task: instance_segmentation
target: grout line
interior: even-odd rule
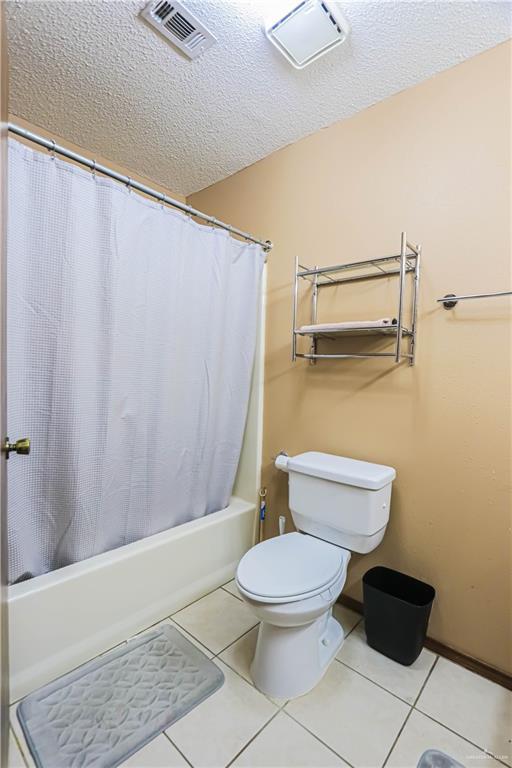
[[[226,764],[225,768],[229,768],[232,764],[245,750],[262,732],[277,715],[279,714],[280,710],[278,709],[264,724],[249,740],[243,747],[242,749],[238,751],[232,759]]]
[[[350,768],[354,768],[353,764],[348,761],[345,757],[337,752],[325,742],[317,735],[286,710],[284,710],[285,714],[289,717],[318,741],[346,763]]]
[[[28,768],[29,765],[27,761],[19,739],[14,729],[9,722],[9,734],[15,743],[20,755],[24,765]],[[28,745],[26,745],[26,746],[28,750]]]
[[[361,623],[363,621],[363,617],[362,616],[344,636],[344,640],[346,640],[355,630]],[[336,619],[340,624],[343,629],[342,622],[337,619]],[[334,618],[336,618],[335,615]]]
[[[159,625],[164,623],[170,621],[170,617],[167,616],[155,622],[132,635],[123,642],[128,642],[142,634],[152,629],[153,629]]]
[[[386,768],[385,767],[412,713],[415,709],[415,706],[428,682],[439,659],[439,656],[436,655],[433,663],[409,711],[402,726],[399,731],[389,751],[383,764],[382,768]]]
[[[212,657],[213,659],[216,655],[213,649],[207,646],[204,642],[200,640],[191,632],[177,621],[175,619],[171,619],[172,623],[179,629],[186,633],[197,642],[204,648],[214,655]]]
[[[209,648],[205,643],[201,641],[187,629],[180,624],[174,619],[170,619],[172,623],[176,626],[177,629],[182,630],[187,634],[201,646],[210,653],[213,654],[211,658],[215,658],[216,654],[214,653],[213,649]],[[187,639],[185,635],[185,639]]]
[[[222,589],[233,597],[234,597],[241,602],[244,602],[241,597],[240,597],[236,595],[232,592],[226,588],[226,585],[224,585],[220,588]],[[226,582],[229,583],[231,582]]]
[[[491,752],[462,735],[448,726],[446,724],[423,711],[415,707],[414,710],[434,722],[476,749],[507,768],[511,768],[512,763],[508,763],[497,757]]]
[[[246,678],[225,660],[218,657],[214,657],[214,660],[218,658],[219,662],[220,662],[226,666],[233,672],[236,674],[247,683],[252,687],[255,688],[254,684]]]
[[[11,729],[13,733],[19,748],[24,764],[28,768],[35,768],[36,764],[34,758],[23,733],[20,726],[20,737],[11,725]]]
[[[193,605],[206,597],[223,588],[224,585],[221,585],[209,591],[187,604],[165,617],[166,618],[171,618],[178,613]],[[222,591],[227,592],[227,589]],[[234,597],[233,595],[230,596]]]
[[[208,596],[221,589],[225,586],[221,585],[208,592],[189,603],[178,609],[173,613],[169,614],[145,627],[118,644],[119,645],[130,640],[143,632],[147,631],[168,620],[178,624],[173,617],[178,613],[184,610]],[[213,653],[212,649],[208,648],[199,640],[186,629],[180,625],[179,626],[183,629],[205,648]],[[228,590],[222,590],[229,594]],[[230,596],[234,597],[236,596],[232,595]],[[117,646],[113,646],[114,649]]]
[[[168,617],[165,621],[169,621],[172,627],[177,630],[182,632],[184,639],[193,640],[199,645],[198,650],[203,652],[207,652],[212,655],[210,659],[211,661],[215,656],[213,650],[209,648],[201,641],[193,635],[187,630],[176,622],[172,618]]]
[[[208,647],[205,642],[196,637],[188,628],[184,626],[175,618],[178,613],[190,606],[187,605],[178,611],[166,617],[162,621],[169,619],[175,624],[182,629],[209,651],[214,654],[215,657],[224,652],[227,648],[246,634],[260,622],[257,622],[247,630],[233,640],[218,652],[216,654],[213,649]],[[239,603],[243,601],[237,598],[226,590],[222,591],[231,597]],[[207,594],[211,594],[223,588],[219,587]],[[201,598],[188,605],[191,605],[203,598]],[[208,595],[204,595],[205,598]]]
[[[366,680],[395,698],[402,703],[406,704],[409,707],[413,707],[413,704],[405,699],[402,698],[395,693],[385,687],[371,678],[365,675],[356,669],[347,664],[336,657],[333,659],[346,668],[350,670]]]
[[[226,666],[239,677],[247,684],[251,686],[255,691],[266,698],[272,705],[276,707],[278,711],[282,710],[290,700],[288,699],[284,700],[282,704],[277,704],[275,700],[268,695],[264,693],[257,688],[252,681],[248,680],[239,672],[226,661],[219,658],[219,661]]]
[[[439,660],[439,656],[437,655],[432,665],[422,686],[421,687],[419,692],[412,705],[414,709],[417,703],[431,676]]]
[[[246,683],[250,685],[253,689],[266,698],[273,706],[277,707],[278,711],[282,710],[290,700],[288,699],[284,700],[282,704],[277,704],[276,701],[266,694],[261,691],[255,686],[253,681],[246,678],[234,667],[225,659],[221,658],[221,654],[223,653],[233,645],[247,635],[258,626],[262,622],[258,622],[255,626],[252,627],[223,649],[219,653],[214,655],[211,660],[217,659],[226,666]]]
[[[316,734],[312,731],[307,728],[301,723],[297,720],[288,712],[284,710],[284,714],[292,720],[310,735],[317,741],[325,747],[333,754],[337,757],[344,761],[348,766],[352,767],[351,763],[350,763],[325,742]]]
[[[214,650],[208,646],[185,627],[180,624],[176,619],[169,617],[173,623],[177,625],[179,629],[181,629],[200,644],[203,647],[213,654],[212,659],[216,658],[226,650],[232,645],[243,637],[251,631],[260,622],[257,622],[247,630],[245,630],[242,634],[238,636],[218,652],[214,652]]]
[[[237,642],[247,635],[258,626],[260,622],[256,622],[254,625],[244,632],[234,640],[227,645],[220,651],[218,653],[214,654],[214,658],[217,658],[229,648]],[[222,658],[221,661],[225,661]]]
[[[397,734],[390,748],[382,765],[382,768],[386,768],[385,767],[394,749],[396,744],[402,733],[413,711],[413,707],[410,707],[409,711],[406,716],[404,721]]]
[[[247,684],[251,686],[258,694],[262,696],[279,711],[283,709],[290,700],[288,699],[284,700],[282,704],[278,704],[269,696],[258,689],[251,680],[247,680],[240,672],[233,667],[226,661],[219,656],[215,656],[210,660],[218,659],[220,663],[226,666],[231,671]]]
[[[178,752],[183,758],[190,767],[190,768],[194,768],[193,764],[190,761],[184,753],[179,748],[166,732],[165,729],[162,733],[169,741],[172,745]],[[122,763],[120,767],[121,768],[122,768]]]
[[[425,680],[405,721],[390,750],[382,768],[385,766],[407,722],[413,711],[418,712],[437,724],[463,740],[467,743],[508,768],[511,766],[496,756],[479,745],[471,741],[464,736],[450,728],[446,724],[423,711],[417,708],[417,704],[439,660],[440,656],[436,654],[436,658]]]
[[[228,590],[224,590],[224,585],[217,587],[178,609],[173,613],[169,614],[138,631],[125,640],[120,642],[119,644],[126,642],[144,632],[149,630],[165,621],[170,620],[175,623],[180,624],[173,617],[178,613],[184,610],[208,596],[221,589],[228,594],[235,598]],[[179,626],[185,631],[211,652],[214,652],[206,646],[200,641],[193,634],[183,627]]]

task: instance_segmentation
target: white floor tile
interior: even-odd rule
[[[382,765],[410,709],[406,704],[335,660],[321,682],[309,693],[288,703],[284,709],[289,713],[353,766],[377,768]]]
[[[221,659],[251,684],[254,684],[252,678],[250,670],[250,666],[254,657],[258,633],[258,626],[256,626],[226,649],[219,657]],[[280,708],[286,703],[287,699],[282,699],[270,696],[266,697]]]
[[[168,618],[166,618],[148,627],[141,630],[134,635],[128,638],[128,643],[135,638],[138,638],[142,634],[150,632],[155,630],[159,628],[164,625],[171,625],[171,620]]]
[[[509,765],[512,765],[512,692],[445,659],[440,658],[417,703],[416,707]]]
[[[9,732],[8,751],[8,763],[7,768],[25,768],[26,764],[21,753],[16,740],[13,735],[12,731]]]
[[[209,658],[213,658],[213,652],[205,646],[203,645],[179,625],[173,621],[169,620],[171,625],[177,629],[180,633],[200,650]]]
[[[244,603],[221,588],[178,612],[172,616],[172,620],[189,632],[216,655],[252,627],[256,625],[257,621],[253,614]]]
[[[256,626],[226,649],[219,657],[221,659],[245,679],[252,684],[252,678],[250,672],[250,665],[254,656],[258,632],[258,626]]]
[[[233,580],[222,586],[224,587],[221,587],[226,590],[239,599],[243,599],[242,598],[236,586],[236,584],[235,580]]]
[[[15,735],[20,748],[25,762],[29,768],[35,768],[35,763],[31,755],[25,740],[16,712],[18,704],[17,703],[10,706],[9,709],[10,726]]]
[[[490,756],[478,749],[468,742],[414,709],[408,720],[386,764],[386,768],[412,768],[417,765],[422,754],[428,749],[440,750],[468,768],[499,768],[500,764]]]
[[[249,745],[233,763],[234,768],[341,768],[347,764],[293,720],[281,711]]]
[[[340,661],[347,665],[411,704],[413,704],[421,689],[436,658],[435,654],[424,648],[418,659],[410,666],[403,666],[372,649],[367,644],[364,626],[361,622],[353,631],[345,641],[337,656]]]
[[[167,618],[145,629],[133,636],[128,642],[132,639],[139,636],[141,634],[152,631],[164,625],[170,626],[179,631],[182,635],[184,637],[205,654],[208,658],[212,658],[214,655],[211,650],[204,646],[197,640],[171,619]]]
[[[282,713],[275,714],[283,702],[269,699],[253,687],[250,672],[257,636],[257,621],[240,597],[233,581],[154,626],[167,623],[175,627],[210,658],[216,653],[221,653],[216,662],[223,670],[226,680],[221,689],[168,729],[167,733],[173,744],[163,733],[125,762],[125,768],[185,768],[188,764],[181,753],[197,768],[223,768],[240,752],[233,765],[254,768],[325,768],[350,764],[356,768],[380,768],[410,710],[408,704],[414,701],[435,660],[434,654],[425,650],[411,668],[399,665],[366,646],[363,626],[360,615],[337,603],[332,610],[348,637],[324,679],[312,692],[288,703]],[[440,657],[418,700],[417,707],[426,714],[413,710],[389,758],[386,768],[415,768],[422,753],[428,749],[439,749],[469,768],[499,768],[499,764],[487,751],[512,767],[512,693]],[[8,768],[31,768],[35,765],[27,746],[13,704],[10,709],[11,729]],[[318,740],[288,716],[287,712],[316,735]]]
[[[175,747],[163,733],[154,739],[127,760],[121,764],[123,768],[188,768],[188,764]]]
[[[362,616],[354,611],[344,606],[339,603],[335,603],[333,607],[333,615],[341,625],[346,635],[349,635],[356,625],[362,621]]]
[[[221,662],[217,660],[225,675],[225,682],[219,690],[170,727],[166,732],[176,746],[196,768],[221,768],[229,763],[256,733],[264,726],[278,709],[264,696]]]

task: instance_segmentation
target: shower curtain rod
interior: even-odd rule
[[[182,211],[239,237],[262,246],[265,252],[269,252],[273,246],[271,240],[264,241],[235,227],[225,223],[211,216],[193,208],[151,188],[96,162],[57,144],[54,140],[50,140],[12,123],[8,123],[8,130],[12,133],[22,137],[49,150],[53,153],[61,155],[108,177],[112,178],[134,189]]]

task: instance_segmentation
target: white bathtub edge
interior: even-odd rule
[[[35,689],[115,646],[145,628],[163,619],[231,579],[240,558],[253,544],[256,505],[234,497],[226,509],[126,546],[8,588],[10,651],[10,677],[11,701],[16,701]]]

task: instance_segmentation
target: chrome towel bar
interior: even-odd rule
[[[459,301],[471,299],[505,296],[512,295],[512,291],[501,291],[499,292],[481,293],[477,294],[461,295],[448,294],[441,298],[437,298],[436,301],[443,304],[445,309],[453,309]]]

